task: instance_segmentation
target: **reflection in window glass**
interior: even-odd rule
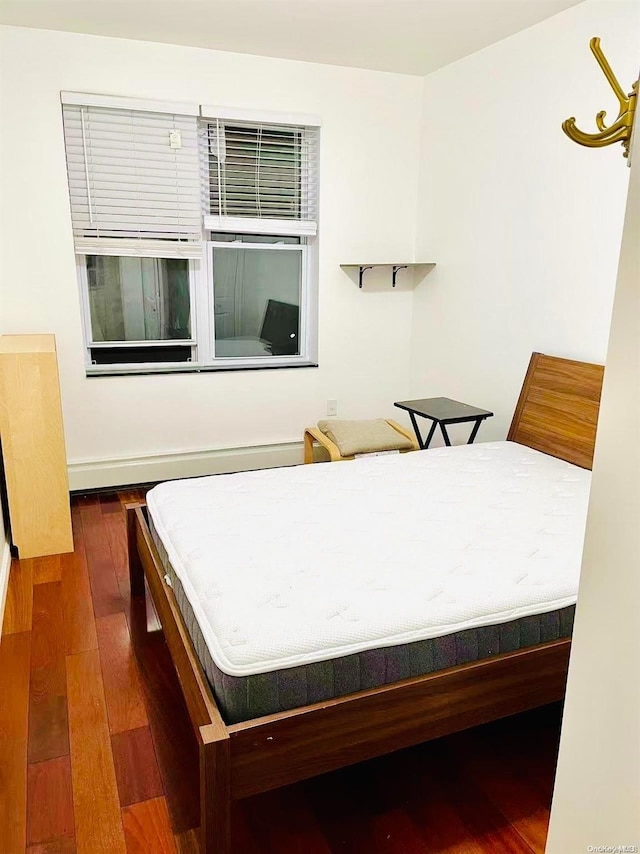
[[[174,259],[104,256],[86,256],[92,338],[93,342],[128,341],[182,340],[191,338],[189,278],[188,260]]]
[[[238,248],[231,246],[213,248],[214,315],[215,319],[215,352],[217,357],[237,357],[300,355],[300,300],[302,265],[302,251],[290,250]]]

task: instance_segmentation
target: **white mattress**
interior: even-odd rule
[[[167,482],[148,492],[147,503],[156,529],[203,632],[212,659],[223,672],[237,677],[263,673],[385,646],[397,645],[559,609],[576,602],[591,472],[514,443],[494,442],[358,460],[339,464],[320,464]]]

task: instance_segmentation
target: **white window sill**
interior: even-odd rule
[[[228,359],[228,363],[211,365],[196,365],[188,363],[182,363],[174,365],[157,365],[147,364],[138,366],[132,365],[105,365],[98,367],[88,367],[86,371],[86,377],[105,377],[139,375],[187,373],[222,372],[230,371],[275,370],[301,368],[317,368],[319,363],[306,360],[287,361],[281,360],[271,360],[267,363],[261,364],[234,363],[235,360]]]

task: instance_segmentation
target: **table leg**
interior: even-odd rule
[[[433,422],[426,440],[424,447],[428,448],[430,444],[437,426],[438,422],[434,421]]]
[[[440,427],[443,438],[446,446],[450,447],[451,446],[451,442],[447,432],[445,424],[442,422],[440,422]]]
[[[479,429],[482,419],[477,419],[474,426],[467,444],[472,444],[474,441]]]
[[[412,425],[417,438],[420,449],[424,449],[425,448],[414,413],[411,411],[409,411],[409,414]]]

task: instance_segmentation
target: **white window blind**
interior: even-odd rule
[[[265,233],[280,235],[315,235],[317,231],[319,145],[319,128],[273,124],[261,122],[230,121],[217,118],[202,120],[200,138],[202,151],[205,228],[218,231]]]
[[[152,257],[198,257],[201,253],[202,224],[197,120],[196,116],[69,103],[63,103],[63,120],[73,229],[76,251],[81,254],[137,255]]]

